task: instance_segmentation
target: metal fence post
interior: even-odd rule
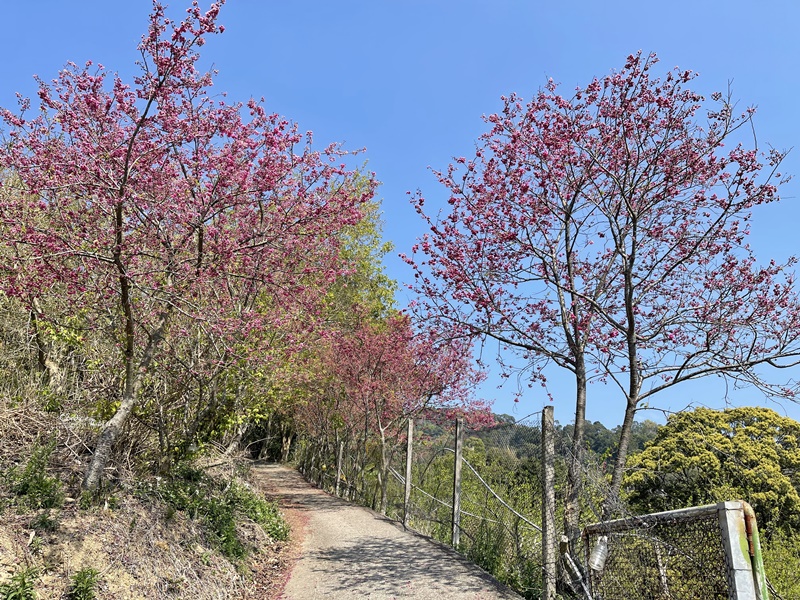
[[[762,598],[754,577],[754,572],[749,551],[749,543],[743,503],[739,501],[720,503],[718,512],[720,528],[722,533],[728,571],[727,576],[730,588],[729,593],[730,600],[768,600],[768,598]]]
[[[464,422],[462,418],[458,418],[456,422],[455,457],[454,462],[454,478],[453,493],[452,516],[452,546],[457,549],[460,541],[460,520],[461,488],[461,476],[463,445],[464,430]]]
[[[412,481],[412,467],[413,447],[414,417],[408,419],[406,462],[405,484],[404,497],[404,505],[403,524],[404,528],[408,528],[410,508],[410,500]]]
[[[542,600],[554,600],[556,596],[556,579],[557,575],[555,521],[555,486],[554,463],[555,446],[554,441],[554,406],[547,406],[543,408],[541,428],[542,436],[542,469],[543,473],[542,536],[543,578]]]

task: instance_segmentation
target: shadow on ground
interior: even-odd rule
[[[382,540],[362,539],[347,545],[313,552],[310,556],[316,560],[315,576],[329,582],[328,589],[335,592],[352,591],[357,588],[390,595],[401,595],[409,589],[420,573],[425,573],[436,582],[436,587],[442,589],[457,588],[461,593],[468,592],[480,593],[497,585],[490,576],[479,573],[474,582],[465,582],[464,577],[465,568],[463,558],[419,536],[411,536],[412,544],[399,544],[395,540],[391,545]],[[442,551],[448,552],[447,560],[442,559]],[[469,570],[474,572],[475,567],[471,566]]]

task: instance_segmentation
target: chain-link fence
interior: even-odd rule
[[[769,600],[759,546],[758,534],[752,509],[744,502],[725,502],[719,504],[641,516],[595,524],[584,529],[585,557],[591,591],[595,600],[628,600],[632,598],[643,600],[727,600],[731,598]]]
[[[542,527],[556,520],[554,495],[563,511],[563,490],[542,481],[546,473],[542,439],[542,412],[519,420],[505,419],[491,427],[475,428],[463,427],[460,436],[455,421],[421,419],[382,436],[341,432],[302,441],[295,456],[304,475],[337,496],[368,506],[428,536],[456,547],[459,551],[528,598],[557,597],[544,572],[555,574],[554,561],[543,555]],[[768,592],[761,559],[750,555],[759,545],[745,529],[755,526],[754,514],[751,520],[727,521],[730,507],[710,506],[600,522],[584,528],[585,554],[574,562],[565,549],[559,597],[587,600],[672,600],[746,598],[761,600],[782,600],[779,595]],[[587,465],[580,498],[587,515],[599,514],[599,504],[606,495],[602,464]],[[604,536],[609,554],[600,569],[589,553]],[[748,583],[760,595],[737,595],[739,587]],[[564,471],[569,458],[556,451],[556,466]],[[563,486],[563,472],[554,486]],[[739,507],[744,503],[722,503]]]
[[[542,519],[542,469],[541,412],[523,419],[502,421],[491,427],[465,427],[463,435],[460,494],[454,497],[456,421],[415,418],[411,431],[412,444],[408,453],[409,428],[381,440],[352,439],[304,441],[299,453],[301,470],[310,478],[337,495],[371,507],[419,532],[448,544],[454,541],[454,500],[459,507],[455,532],[458,550],[498,578],[531,598],[540,597],[542,581],[541,523]],[[411,480],[407,490],[406,474],[410,472]]]

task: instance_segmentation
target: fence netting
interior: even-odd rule
[[[531,597],[538,597],[541,588],[542,570],[541,536],[542,508],[541,464],[542,458],[540,413],[514,422],[501,423],[493,427],[477,430],[466,427],[463,438],[463,459],[461,471],[460,519],[458,529],[458,550],[505,583]],[[432,424],[421,421],[416,426],[412,471],[412,483],[409,526],[444,542],[451,542],[453,533],[452,520],[455,430],[452,424],[441,438]]]
[[[608,557],[602,570],[587,569],[594,597],[606,600],[628,600],[635,598],[642,600],[728,600],[729,587],[726,575],[726,556],[717,515],[713,513],[686,519],[674,519],[654,524],[641,523],[632,518],[629,530],[607,534]],[[601,532],[586,537],[586,565],[591,550],[598,543]]]
[[[520,419],[505,418],[490,427],[464,427],[456,549],[529,599],[543,597],[544,559],[542,550],[543,484],[542,412]],[[454,540],[454,490],[457,425],[452,419],[416,418],[413,423],[410,459],[410,488],[406,503],[406,483],[409,425],[404,422],[375,434],[374,430],[321,429],[315,436],[302,437],[295,452],[295,460],[306,477],[337,496],[365,505],[423,534],[450,545]],[[656,520],[630,514],[621,503],[617,514],[625,515],[625,528],[609,530],[586,527],[583,556],[573,556],[579,577],[576,581],[563,562],[558,579],[558,597],[586,600],[711,600],[733,598],[726,565],[726,549],[717,514],[686,513],[674,518]],[[600,459],[586,456],[580,494],[585,526],[601,519],[600,503],[608,494],[608,478]],[[555,446],[555,504],[559,513],[549,515],[557,524],[563,521],[565,472],[570,459],[565,440]],[[589,554],[601,535],[607,535],[609,553],[602,571],[589,568]],[[769,600],[785,600],[774,592]]]
[[[542,469],[541,412],[522,419],[502,421],[490,427],[465,427],[463,438],[463,459],[461,471],[460,517],[458,550],[498,578],[531,598],[539,597],[542,579],[541,524],[542,496],[541,473]],[[419,418],[414,420],[411,459],[411,486],[409,504],[405,504],[407,429],[398,430],[395,436],[369,440],[354,437],[326,440],[304,440],[299,452],[301,471],[332,493],[371,507],[423,534],[448,544],[452,543],[456,421]]]

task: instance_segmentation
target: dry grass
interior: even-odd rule
[[[32,402],[16,406],[8,399],[0,398],[0,476],[25,463],[35,445],[54,438],[57,444],[49,462],[48,475],[57,476],[67,497],[61,509],[30,511],[14,503],[6,478],[0,479],[0,583],[9,580],[12,574],[26,568],[35,568],[39,574],[36,590],[39,599],[63,598],[72,576],[81,569],[90,568],[100,572],[95,596],[100,600],[176,598],[206,599],[241,598],[276,598],[285,580],[292,547],[287,542],[275,542],[254,522],[240,522],[237,527],[240,538],[252,551],[241,564],[234,564],[214,550],[200,525],[182,513],[172,511],[153,497],[133,494],[132,473],[118,471],[115,489],[101,506],[79,508],[79,484],[89,456],[88,448],[95,432],[91,422],[65,419],[42,411]],[[217,476],[226,476],[235,470],[233,461],[221,461],[215,458]],[[263,485],[256,481],[252,487],[263,492]]]

